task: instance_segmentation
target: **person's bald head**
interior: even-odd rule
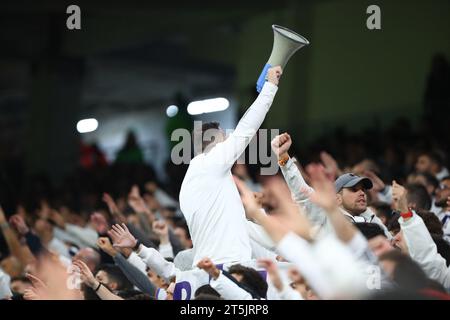
[[[89,248],[84,248],[77,252],[77,253],[73,258],[74,262],[76,260],[80,260],[84,262],[89,268],[93,273],[96,270],[100,263],[100,253],[92,248],[88,247]]]

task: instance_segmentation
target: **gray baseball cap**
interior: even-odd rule
[[[347,173],[338,177],[335,181],[335,188],[336,192],[338,192],[343,188],[352,187],[356,185],[361,182],[362,182],[364,187],[366,190],[370,189],[374,186],[373,185],[370,179],[366,177],[361,177],[356,175],[352,173]]]

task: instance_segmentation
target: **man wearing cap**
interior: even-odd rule
[[[316,227],[319,233],[327,233],[332,231],[332,227],[323,209],[312,203],[309,199],[310,194],[314,191],[305,181],[295,163],[295,159],[289,157],[288,151],[292,142],[290,136],[286,133],[276,136],[272,141],[272,148],[274,152],[278,157],[281,170],[295,201],[302,206],[309,219]],[[382,222],[367,206],[367,196],[365,191],[371,189],[373,185],[370,179],[366,177],[361,177],[351,173],[347,173],[338,177],[335,182],[335,187],[337,195],[337,199],[342,213],[354,222],[368,222],[375,223],[381,226],[387,238],[391,240],[392,236]]]

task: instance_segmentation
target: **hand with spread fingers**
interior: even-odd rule
[[[120,224],[116,224],[114,225],[113,225],[111,230],[108,231],[108,233],[113,240],[113,246],[119,248],[130,248],[130,249],[135,247],[137,243],[137,241],[134,236],[130,233],[126,225],[125,224],[119,225]]]
[[[83,283],[90,287],[94,289],[99,286],[99,282],[95,277],[89,268],[83,261],[79,260],[75,260],[73,263],[78,269],[79,274]]]
[[[9,220],[10,224],[16,229],[19,234],[24,235],[29,232],[29,229],[21,215],[16,214],[12,216],[11,216]]]

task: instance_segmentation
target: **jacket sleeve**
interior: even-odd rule
[[[0,300],[10,298],[12,295],[12,293],[10,289],[10,279],[9,275],[5,273],[1,268],[0,270]]]
[[[222,169],[221,172],[225,172],[229,170],[237,159],[239,158],[261,125],[264,120],[266,115],[270,108],[278,88],[277,86],[269,82],[266,82],[263,87],[259,95],[240,120],[236,128],[225,141],[219,143],[207,153],[208,163],[215,167],[219,166]]]
[[[315,190],[308,185],[302,176],[293,158],[290,158],[285,165],[280,167],[285,180],[291,192],[292,197],[297,204],[303,209],[307,217],[313,225],[327,231],[328,233],[330,225],[327,225],[327,216],[323,209],[310,201],[308,196]]]
[[[241,288],[232,281],[227,277],[223,275],[221,271],[219,277],[216,279],[211,279],[210,286],[214,289],[226,300],[254,300],[250,293]]]
[[[421,217],[414,212],[412,217],[406,221],[401,217],[399,219],[399,223],[408,248],[409,253],[412,259],[416,261],[422,268],[428,277],[437,281],[443,285],[446,289],[450,288],[450,271],[446,264],[445,259],[437,252],[437,248],[432,238]]]
[[[292,195],[293,199],[299,204],[305,201],[309,198],[309,194],[314,191],[313,188],[308,185],[302,176],[293,158],[290,158],[284,166],[280,166],[281,171],[288,185]]]
[[[176,276],[176,272],[179,271],[172,262],[168,262],[158,251],[153,248],[148,248],[142,245],[140,250],[137,255],[145,262],[147,266],[166,281],[169,282],[172,277]]]
[[[134,252],[132,252],[127,259],[128,262],[143,273],[146,274],[146,269],[147,267],[144,261]]]
[[[124,258],[121,254],[117,254],[114,258],[116,264],[122,271],[129,280],[140,290],[144,293],[150,294],[151,296],[155,296],[156,288],[142,271],[137,268]]]
[[[251,221],[246,220],[246,228],[249,235],[251,239],[259,245],[268,250],[272,250],[272,252],[275,248],[275,244],[271,238],[267,233],[263,227]]]
[[[294,264],[315,292],[321,297],[330,297],[332,293],[331,287],[323,277],[321,268],[309,243],[292,232],[290,232],[278,243],[277,250],[284,258]]]

